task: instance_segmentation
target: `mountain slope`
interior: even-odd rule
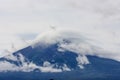
[[[120,78],[119,76],[120,72],[120,62],[115,61],[110,59],[101,58],[96,56],[84,55],[76,53],[71,51],[67,51],[59,50],[59,43],[55,43],[57,44],[52,44],[48,46],[44,45],[39,45],[35,47],[29,46],[25,48],[15,52],[14,53],[1,58],[0,59],[0,79],[2,80],[6,80],[9,78],[12,80],[23,80],[27,79],[34,80],[48,80],[52,79],[59,80],[66,80],[66,78],[70,80],[90,80],[88,79],[97,80],[119,80]],[[24,77],[21,77],[22,76]]]

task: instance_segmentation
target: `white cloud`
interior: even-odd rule
[[[66,71],[70,71],[70,70],[65,63],[63,67],[62,65],[61,68],[54,68],[55,65],[58,65],[56,64],[52,64],[47,61],[46,60],[43,64],[43,66],[36,65],[35,63],[31,62],[28,61],[30,60],[26,61],[24,60],[26,59],[20,52],[19,54],[19,58],[18,58],[12,54],[9,55],[5,57],[5,59],[15,61],[19,61],[22,63],[18,65],[15,65],[15,64],[8,61],[0,61],[0,72],[13,71],[19,71],[28,72],[36,70],[38,70],[42,72],[59,72]]]
[[[58,31],[59,30],[66,30],[70,33],[71,31],[72,33],[77,32],[74,34],[70,34],[70,36],[74,36],[79,38],[77,34],[81,35],[89,39],[83,43],[81,43],[77,46],[79,47],[81,52],[90,52],[90,54],[102,56],[108,58],[114,59],[120,61],[120,50],[119,52],[120,44],[120,26],[119,28],[120,22],[120,1],[118,0],[0,0],[0,50],[0,54],[4,54],[2,53],[7,51],[4,50],[11,51],[11,45],[13,42],[17,44],[16,48],[22,44],[26,44],[23,40],[19,39],[21,34],[23,35],[23,34],[34,37],[33,36],[32,34],[42,34],[42,33],[50,30],[50,26],[56,26]],[[53,35],[54,36],[59,36],[54,33],[49,32],[51,33],[47,36]],[[77,43],[69,45],[67,46],[74,46],[80,42],[78,40]],[[29,39],[24,38],[27,40]],[[91,48],[92,45],[92,50]]]
[[[81,55],[91,55],[107,58],[113,59],[119,61],[120,61],[119,52],[120,54],[119,48],[119,44],[118,46],[119,41],[116,39],[113,38],[116,36],[110,36],[113,35],[109,33],[104,31],[100,32],[102,31],[99,32],[99,30],[97,31],[93,31],[97,34],[91,34],[80,32],[76,32],[73,30],[51,30],[53,31],[49,31],[39,35],[36,39],[32,41],[32,46],[34,47],[38,45],[42,45],[47,46],[51,44],[57,43],[57,42],[61,43],[59,45],[58,51],[62,51],[63,52],[67,50],[74,52]],[[70,41],[70,43],[65,43],[63,40],[65,39]]]
[[[0,72],[3,71],[9,71],[9,70],[13,71],[17,71],[17,66],[6,61],[2,61],[1,63],[0,61],[1,69],[0,67]]]

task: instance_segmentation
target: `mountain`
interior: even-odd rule
[[[120,80],[119,73],[120,75],[120,62],[114,60],[103,58],[98,57],[96,56],[79,54],[72,51],[60,49],[60,44],[59,42],[57,43],[51,44],[49,45],[36,43],[39,45],[33,46],[29,46],[13,53],[0,58],[0,80],[40,80]],[[64,43],[65,43],[69,44],[70,42],[65,40]]]

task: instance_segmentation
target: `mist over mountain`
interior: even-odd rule
[[[120,5],[120,1],[118,0],[114,1],[114,0],[67,0],[50,0],[52,1],[46,0],[23,0],[19,1],[13,0],[0,0],[0,13],[1,11],[0,18],[0,39],[1,37],[0,46],[0,56],[6,53],[7,52],[12,52],[16,51],[10,48],[13,43],[14,45],[17,50],[21,49],[27,45],[37,36],[44,33],[45,32],[49,32],[51,27],[56,27],[58,31],[59,30],[66,30],[70,33],[71,33],[71,36],[75,36],[72,33],[78,32],[76,33],[83,36],[87,38],[91,43],[90,44],[100,47],[99,51],[103,50],[105,51],[105,55],[104,56],[111,58],[115,60],[120,61],[119,53],[120,53],[119,49],[120,39],[120,27],[119,29],[120,21],[119,23],[120,17],[120,8],[119,10]],[[100,52],[102,55],[104,52],[103,53]]]
[[[86,80],[90,80],[88,79],[97,80],[105,80],[109,79],[110,80],[115,80],[113,79],[119,80],[120,78],[119,76],[120,72],[120,62],[117,61],[112,59],[108,59],[104,57],[99,56],[99,53],[97,56],[97,50],[96,53],[91,53],[95,51],[96,46],[90,45],[85,38],[81,36],[81,38],[76,38],[76,36],[70,36],[70,33],[68,33],[64,34],[64,32],[60,33],[56,33],[55,31],[52,32],[56,34],[54,36],[52,35],[46,36],[46,33],[44,36],[40,36],[33,41],[33,43],[32,43],[26,47],[4,56],[0,58],[0,79],[5,80],[9,79],[7,78],[14,80],[22,80],[26,79],[35,80],[33,79],[42,80],[48,80],[52,79],[57,80],[66,80],[66,76],[69,76],[68,79],[73,80],[81,80],[79,79]],[[78,44],[79,40],[82,43]]]
[[[0,0],[0,80],[58,80],[120,80],[119,73],[120,75],[120,26],[119,28],[120,22],[120,0]]]

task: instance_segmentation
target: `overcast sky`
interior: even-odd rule
[[[0,0],[0,47],[1,53],[6,49],[10,48],[13,43],[18,45],[16,47],[22,45],[20,44],[24,44],[24,40],[29,40],[34,39],[37,35],[47,31],[49,31],[51,26],[55,26],[58,30],[61,29],[70,31],[77,32],[80,34],[87,34],[87,38],[93,39],[93,44],[95,44],[101,47],[105,50],[107,50],[113,53],[113,55],[116,54],[115,56],[118,56],[120,52],[119,50],[120,46],[120,0]],[[99,42],[98,44],[94,43],[94,41],[98,41]],[[116,57],[119,58],[120,61],[120,57]]]

